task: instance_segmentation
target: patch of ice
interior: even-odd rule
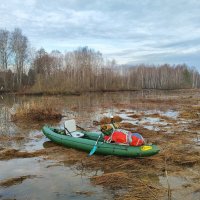
[[[155,131],[159,131],[161,130],[157,127],[153,126],[145,126],[143,127],[149,130]]]
[[[127,114],[122,114],[124,113],[120,114],[119,113],[119,118],[120,116],[123,120],[127,120],[130,121],[128,120],[132,121],[134,119],[132,118],[127,116]]]
[[[147,122],[155,124],[156,123],[160,122],[160,118],[144,117],[146,118],[144,118],[139,122],[143,123],[146,123]]]
[[[170,118],[176,119],[178,117],[179,113],[179,112],[173,110],[169,110],[166,112],[162,113],[162,115]]]
[[[121,121],[124,123],[129,123],[135,125],[139,125],[139,121],[137,120],[133,121],[132,119],[132,121],[126,120]]]

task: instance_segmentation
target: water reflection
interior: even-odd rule
[[[17,96],[7,95],[0,99],[0,147],[13,148],[30,152],[43,149],[48,150],[57,146],[49,141],[42,135],[41,129],[44,124],[48,124],[56,126],[63,127],[64,120],[74,118],[79,125],[87,129],[98,129],[91,123],[95,120],[99,121],[103,116],[119,115],[123,118],[124,122],[130,122],[136,125],[143,125],[150,129],[155,130],[156,125],[163,126],[167,125],[165,121],[155,118],[142,116],[158,113],[175,120],[178,115],[176,104],[166,104],[161,101],[166,98],[170,99],[175,98],[177,94],[174,92],[169,93],[166,91],[138,91],[136,92],[108,93],[89,93],[79,96],[58,96],[54,97],[57,103],[55,106],[61,105],[62,109],[62,113],[65,117],[58,123],[54,122],[46,121],[40,123],[36,122],[28,122],[13,123],[11,120],[11,115],[15,110],[17,106],[25,102],[33,101],[46,101],[46,98],[53,98],[51,97]],[[5,161],[0,161],[0,181],[7,178],[18,177],[24,175],[35,175],[38,177],[31,179],[27,179],[20,184],[5,188],[0,188],[0,192],[4,199],[8,198],[27,199],[103,199],[111,199],[113,196],[105,189],[99,186],[92,186],[89,179],[92,175],[100,175],[102,171],[88,167],[82,167],[81,162],[77,164],[72,159],[67,161],[59,162],[48,160],[44,160],[39,157],[34,158],[16,159]],[[128,115],[137,113],[140,113],[142,119],[133,119]],[[155,103],[150,99],[159,99],[160,103]],[[75,151],[74,155],[79,156],[83,153]],[[157,175],[154,182],[159,182]],[[67,150],[68,155],[71,150]],[[166,126],[166,132],[169,127]]]
[[[33,175],[34,178],[27,179],[20,184],[16,185],[15,184],[7,188],[0,188],[1,197],[4,199],[8,199],[15,198],[23,200],[28,199],[36,199],[40,200],[47,199],[52,200],[57,199],[61,200],[72,199],[76,200],[79,199],[92,199],[96,200],[112,198],[110,194],[104,192],[102,187],[99,186],[95,187],[90,187],[90,182],[87,175],[76,176],[76,170],[71,170],[71,168],[64,166],[50,167],[52,168],[46,167],[56,163],[53,161],[44,161],[39,158],[35,159],[31,158],[21,159],[10,160],[6,162],[0,161],[1,175],[0,179],[5,179],[30,175]]]
[[[176,105],[169,105],[160,103],[158,104],[152,103],[147,101],[152,98],[161,99],[166,98],[166,93],[168,98],[173,97],[174,93],[173,92],[169,94],[165,91],[135,91],[137,92],[105,93],[87,93],[83,95],[79,96],[64,96],[48,97],[28,96],[24,96],[6,95],[0,98],[0,136],[5,135],[15,136],[22,138],[19,140],[15,140],[11,141],[8,139],[6,143],[4,139],[4,146],[14,146],[15,148],[19,148],[27,142],[27,138],[34,140],[32,141],[37,141],[33,136],[28,134],[33,130],[37,130],[34,134],[40,130],[44,124],[48,124],[56,126],[63,127],[64,121],[67,119],[76,119],[77,123],[81,126],[87,129],[95,129],[98,127],[94,127],[92,123],[94,120],[99,121],[102,117],[106,116],[115,115],[121,115],[125,121],[128,116],[123,114],[125,113],[137,111],[143,111],[148,112],[148,110],[156,112],[161,112],[161,110],[170,111],[165,113],[165,115],[168,116],[174,115],[176,118],[176,112],[169,109],[176,109]],[[46,98],[54,98],[57,104],[54,106],[60,106],[62,109],[62,113],[65,117],[58,123],[53,121],[33,122],[28,122],[13,123],[11,120],[11,114],[15,112],[17,106],[25,102],[34,101],[39,102],[48,100]],[[131,123],[134,123],[133,118]],[[149,127],[153,130],[155,128]],[[41,136],[42,134],[40,131],[39,133]]]

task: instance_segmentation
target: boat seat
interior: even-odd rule
[[[73,137],[77,137],[75,138],[82,137],[84,136],[84,134],[76,130],[76,123],[74,119],[69,120],[65,121],[64,126],[65,131],[66,135],[71,135]]]

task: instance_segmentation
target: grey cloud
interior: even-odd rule
[[[190,66],[194,66],[199,70],[198,65],[199,67],[199,58],[200,50],[197,51],[192,53],[180,54],[182,53],[176,53],[176,54],[168,52],[169,53],[162,52],[164,53],[153,53],[147,54],[144,56],[142,55],[138,57],[137,58],[136,60],[132,59],[130,58],[132,57],[126,58],[129,59],[128,65],[129,64],[138,64],[142,63],[149,64],[163,64],[167,63],[172,64],[182,64],[184,63]]]
[[[166,62],[187,61],[188,64],[193,63],[200,65],[200,58],[197,57],[200,47],[200,1],[192,0],[176,0],[172,1],[166,0],[126,0],[128,1],[120,0],[56,0],[28,0],[24,1],[18,0],[7,0],[6,4],[1,0],[0,7],[0,28],[5,28],[12,31],[15,27],[20,27],[30,40],[33,46],[39,47],[42,46],[47,49],[55,48],[64,51],[79,46],[86,45],[101,51],[107,58],[116,58],[120,63],[133,62],[158,62],[165,58]]]

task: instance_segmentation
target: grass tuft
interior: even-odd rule
[[[42,99],[42,101],[34,101],[26,102],[20,105],[17,109],[15,113],[11,117],[12,121],[37,121],[52,120],[61,119],[62,117],[61,113],[58,111],[57,106],[54,106],[57,104],[57,100],[53,98],[44,98],[46,99]]]

